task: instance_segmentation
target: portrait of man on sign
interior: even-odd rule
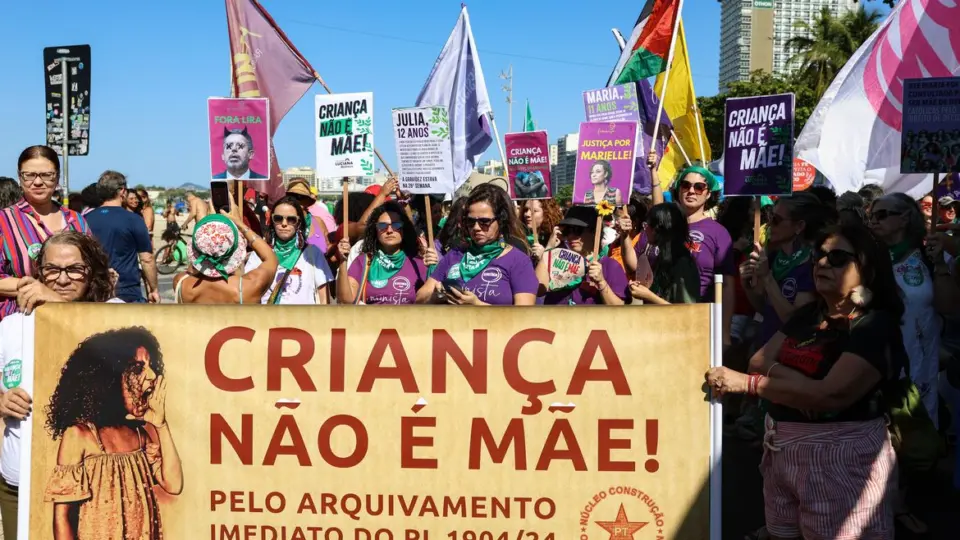
[[[263,179],[268,178],[264,175],[250,169],[250,163],[256,153],[252,139],[246,128],[240,129],[232,129],[224,128],[223,148],[222,159],[225,167],[224,171],[214,175],[214,179],[246,180],[251,179]]]

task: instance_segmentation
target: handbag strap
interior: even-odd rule
[[[292,268],[288,270],[283,275],[275,288],[268,301],[269,304],[275,304],[279,303],[280,298],[290,276],[303,254],[303,250],[302,249]]]

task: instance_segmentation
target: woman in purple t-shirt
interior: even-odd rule
[[[412,223],[400,205],[389,201],[374,210],[367,222],[360,254],[347,269],[345,262],[341,264],[337,279],[337,296],[341,304],[351,303],[401,305],[415,303],[418,290],[422,287],[427,275],[426,267],[419,255],[418,235]],[[342,260],[347,262],[351,248],[350,240],[342,239],[338,245]]]
[[[623,305],[627,294],[627,279],[622,267],[613,259],[604,256],[597,261],[593,249],[596,231],[597,209],[591,206],[574,206],[558,224],[567,249],[579,255],[581,262],[586,260],[586,279],[578,278],[563,288],[550,290],[550,269],[556,250],[550,250],[540,259],[536,272],[541,287],[540,292],[544,294],[544,305],[569,305],[590,304]]]
[[[417,294],[417,303],[435,303],[459,305],[534,305],[539,284],[523,236],[519,220],[512,201],[503,189],[492,184],[482,184],[474,189],[467,199],[461,226],[465,244],[451,249],[438,263],[431,276]],[[425,254],[425,263],[432,264],[438,259],[432,246]]]
[[[757,347],[763,346],[800,307],[814,300],[813,263],[810,256],[815,242],[823,230],[826,220],[826,209],[817,197],[809,193],[799,192],[790,197],[780,198],[777,202],[768,224],[767,250],[763,250],[759,244],[755,244],[754,251],[740,267],[740,275],[746,294],[754,308],[764,316],[757,339]]]

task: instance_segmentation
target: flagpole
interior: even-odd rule
[[[376,156],[380,161],[390,176],[394,176],[394,174],[390,167],[376,148],[374,148],[374,152]],[[330,94],[334,94],[334,93],[319,74],[318,72],[314,71],[313,74],[316,79],[326,91]]]
[[[683,4],[683,0],[679,0],[674,24],[673,33],[669,50],[665,73],[664,74],[663,86],[659,100],[658,110],[652,136],[651,152],[655,151],[659,129],[664,107],[664,100],[667,87],[676,45]]]
[[[489,118],[494,134],[494,138],[496,141],[503,165],[504,169],[504,174],[506,177],[506,169],[507,161],[506,161],[504,149],[501,142],[498,130],[496,124],[495,120],[492,114],[489,117]]]
[[[693,98],[694,117],[695,119],[701,161],[706,162],[707,158],[704,148],[703,136],[701,126],[702,121],[698,105],[696,100],[696,96],[693,84],[693,76],[691,71],[688,76],[690,93]],[[684,52],[689,72],[689,50],[687,46],[684,30]]]
[[[676,144],[684,158],[686,163],[688,166],[692,165],[691,161],[688,155],[676,135],[675,131],[671,130],[671,140],[676,143]]]

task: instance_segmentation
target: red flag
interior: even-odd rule
[[[290,41],[263,7],[255,0],[226,0],[228,30],[231,52],[232,91],[234,97],[264,97],[269,99],[271,127],[270,132],[272,138],[284,116],[310,88],[317,78],[315,70]],[[272,201],[284,195],[282,175],[271,141],[271,174],[263,190]]]

